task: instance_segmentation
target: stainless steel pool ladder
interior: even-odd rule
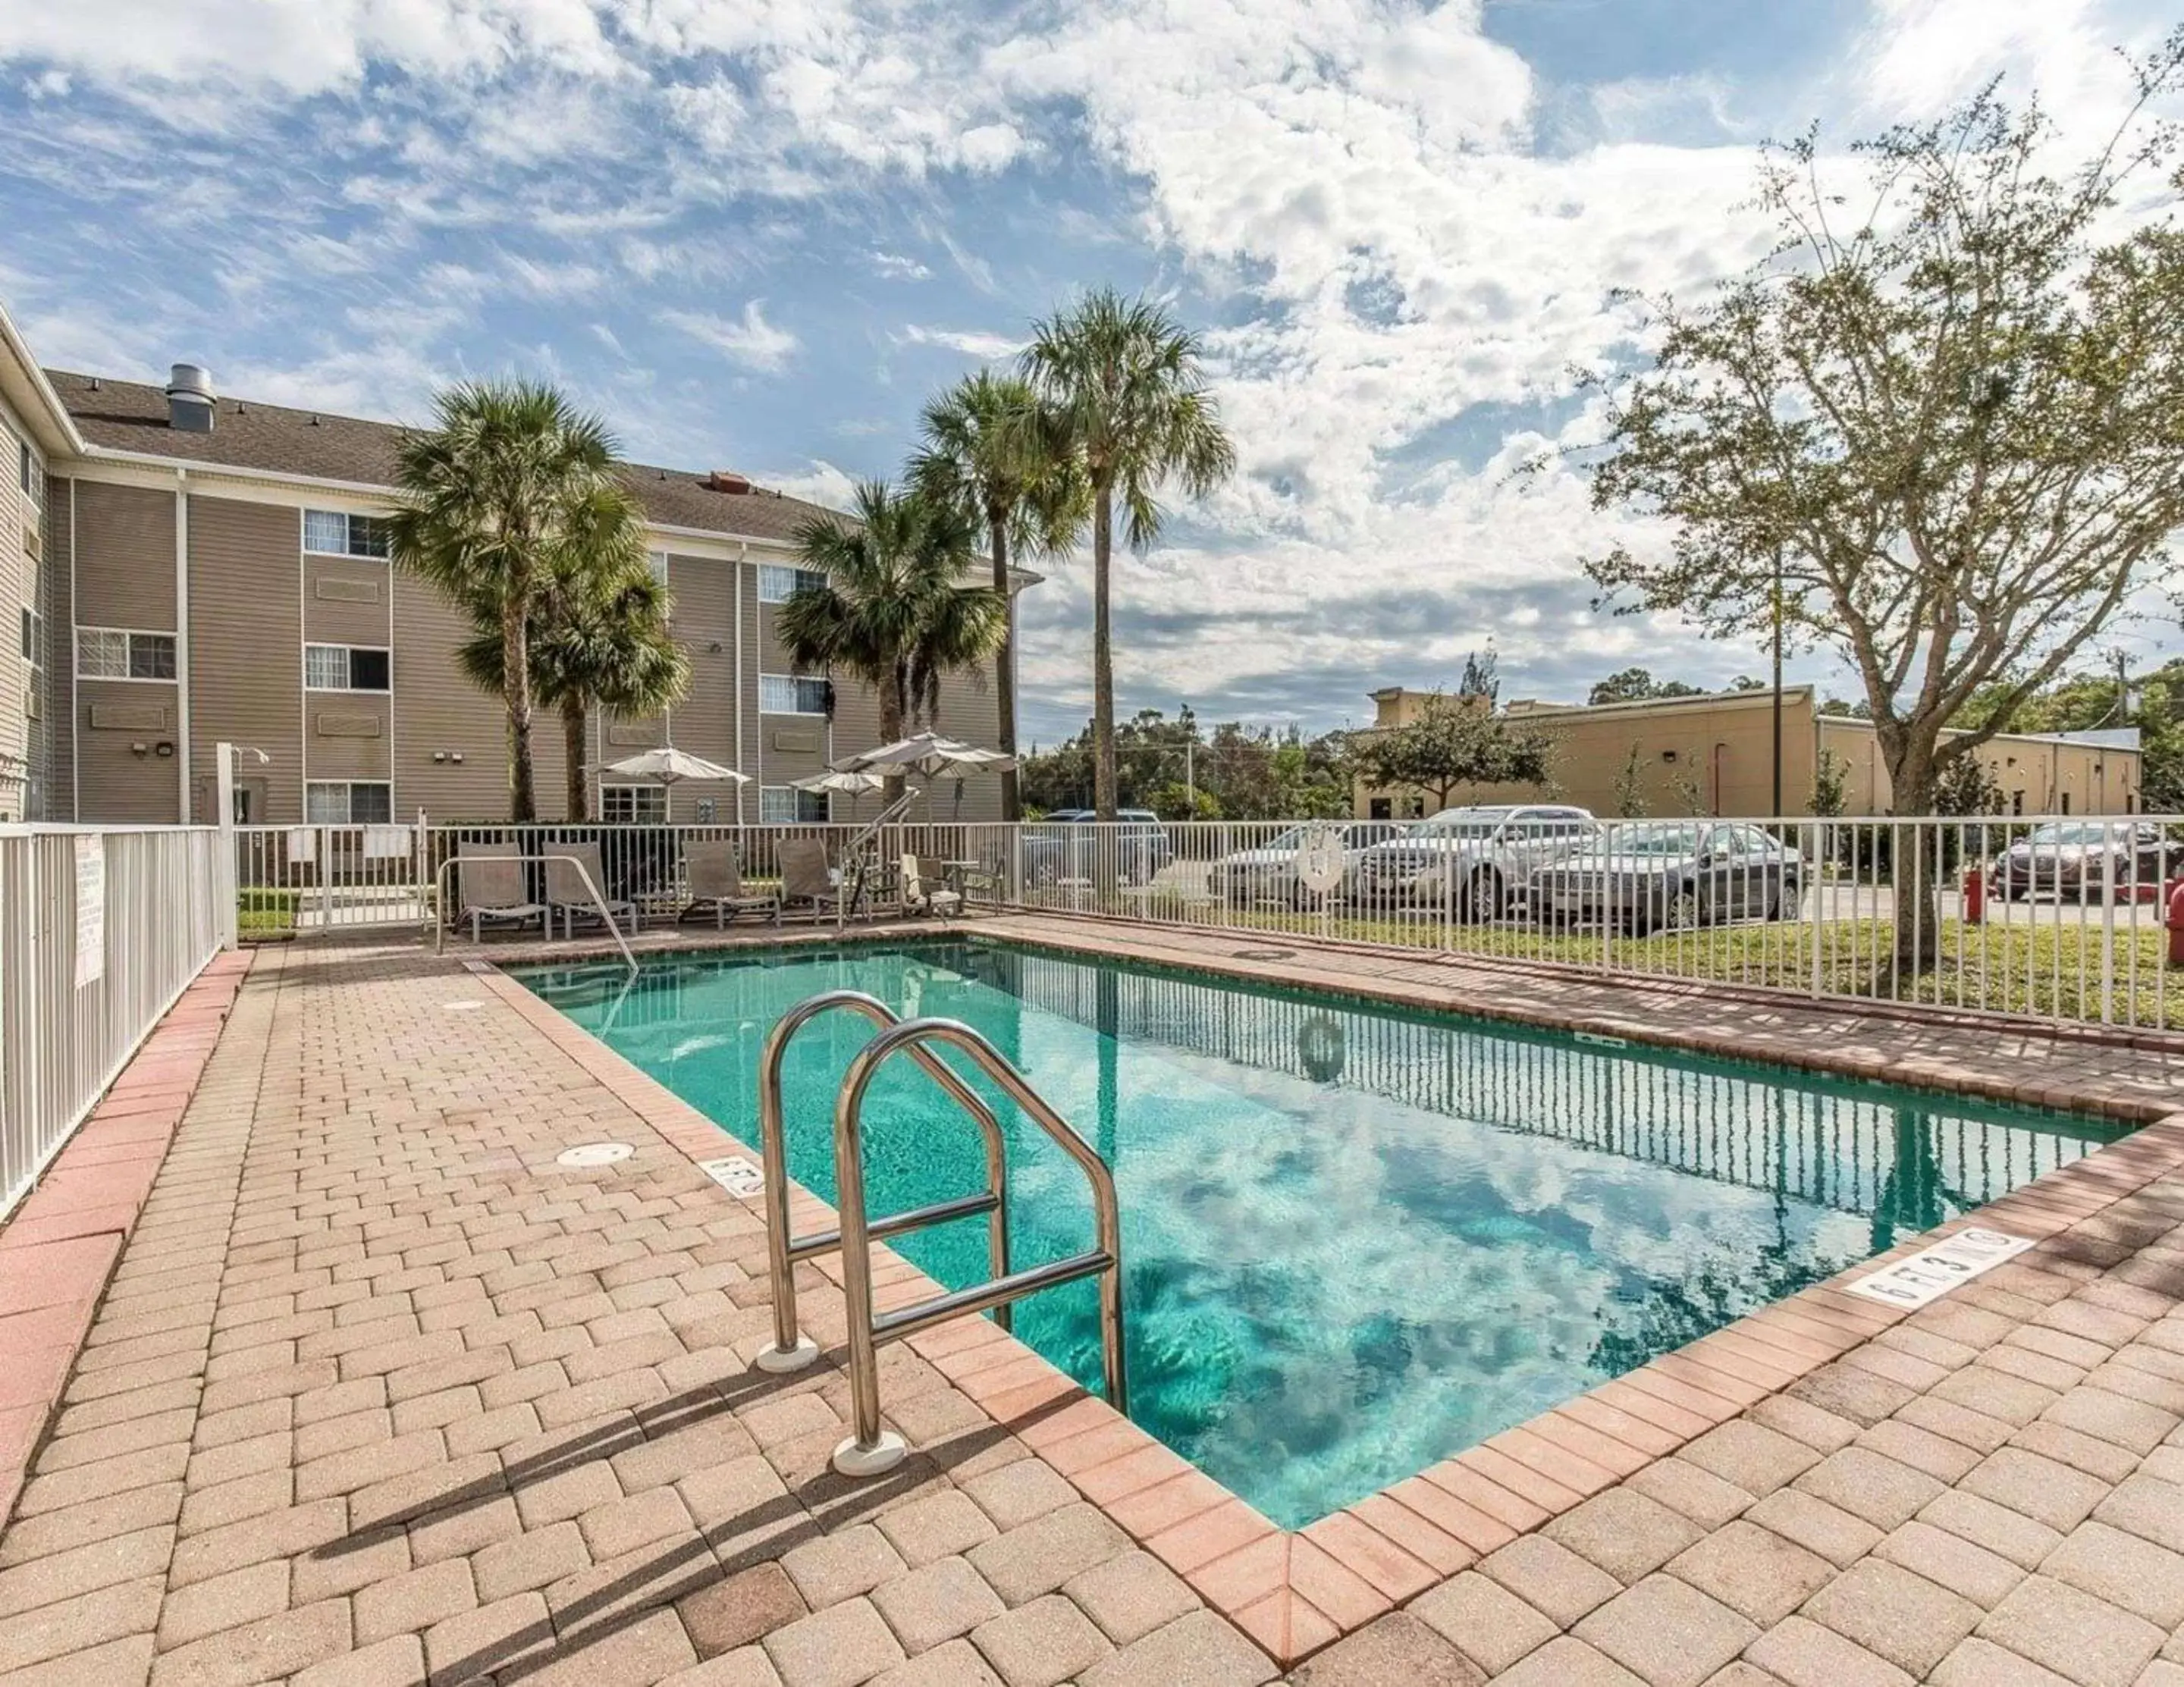
[[[775,1342],[756,1356],[759,1367],[777,1372],[803,1368],[818,1356],[816,1345],[797,1328],[793,1267],[797,1261],[841,1250],[846,1306],[854,1434],[834,1450],[833,1467],[847,1476],[868,1476],[892,1468],[906,1450],[900,1437],[881,1428],[877,1346],[952,1320],[992,1309],[1006,1330],[1015,1300],[1086,1277],[1099,1276],[1105,1392],[1116,1410],[1127,1413],[1118,1206],[1111,1169],[985,1037],[966,1024],[934,1017],[903,1022],[883,1003],[863,993],[839,990],[810,999],[786,1014],[769,1034],[760,1061],[760,1105],[770,1267],[776,1318]],[[904,1050],[980,1126],[986,1149],[988,1189],[984,1191],[870,1222],[866,1215],[861,1139],[862,1102],[881,1065]],[[991,1109],[927,1045],[943,1042],[967,1055],[1085,1172],[1094,1203],[1095,1246],[1086,1252],[1014,1272],[1008,1268],[1005,1139]],[[787,1044],[803,1024],[836,1007],[857,1011],[882,1028],[851,1062],[837,1096],[833,1130],[839,1229],[791,1236],[779,1074]],[[990,1279],[883,1313],[873,1308],[870,1243],[980,1212],[989,1215]]]

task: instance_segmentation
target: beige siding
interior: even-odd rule
[[[391,701],[385,695],[313,692],[306,696],[307,758],[308,777],[310,781],[391,781]]]
[[[307,775],[303,735],[298,593],[299,541],[297,513],[292,509],[193,494],[189,508],[190,665],[193,813],[207,821],[216,817],[217,767],[214,747],[221,740],[251,746],[271,758],[266,766],[248,756],[240,771],[252,787],[252,820],[259,824],[293,824],[304,818],[302,786]]]
[[[80,680],[77,685],[77,756],[81,821],[120,824],[171,824],[181,821],[178,777],[173,752],[178,749],[178,687],[170,682]],[[157,753],[163,743],[171,752],[164,758]]]
[[[75,688],[73,649],[73,529],[70,520],[73,481],[48,481],[44,567],[46,636],[47,654],[47,704],[53,734],[52,747],[52,782],[47,806],[48,818],[70,821],[77,817],[75,768]]]
[[[674,600],[673,632],[688,652],[691,665],[691,688],[683,703],[673,711],[671,727],[674,744],[691,754],[726,766],[736,766],[737,674],[734,595],[739,569],[736,565],[716,560],[671,555],[668,580]],[[736,797],[732,787],[688,784],[671,787],[668,794],[674,819],[695,820],[699,801],[712,801],[716,817],[726,821],[736,814]]]
[[[510,809],[504,707],[498,698],[481,691],[461,673],[454,653],[471,634],[471,624],[427,583],[398,573],[393,576],[394,701],[392,743],[395,812],[411,816],[421,806],[435,821],[505,820]],[[538,812],[542,818],[561,818],[566,807],[561,725],[554,710],[533,709],[532,745]]]
[[[170,492],[84,481],[76,487],[76,624],[170,633],[177,630],[176,593],[176,498]]]
[[[760,815],[759,782],[764,770],[761,728],[758,710],[758,667],[760,637],[756,566],[738,565],[735,589],[742,608],[743,641],[738,650],[735,667],[737,704],[744,748],[739,767],[752,777],[751,782],[738,790],[739,814],[744,821],[756,821]]]
[[[982,686],[968,674],[950,675],[944,680],[937,730],[960,741],[983,749],[999,749],[998,695],[992,675],[988,673]],[[980,772],[963,780],[959,799],[954,781],[943,782],[934,793],[933,812],[938,818],[998,821],[1001,817],[1001,793],[999,775]]]
[[[303,557],[304,625],[308,643],[388,647],[390,643],[388,590],[391,564],[368,558],[337,558],[314,555]]]

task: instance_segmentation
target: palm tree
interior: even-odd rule
[[[398,448],[392,548],[397,564],[429,581],[475,616],[484,613],[500,630],[502,690],[507,705],[511,821],[528,823],[537,814],[532,739],[533,689],[528,640],[537,599],[548,577],[575,552],[586,553],[601,566],[642,565],[645,539],[635,496],[616,475],[617,443],[599,419],[576,410],[555,387],[515,379],[463,382],[437,395],[435,429],[406,435]]]
[[[824,576],[823,582],[801,587],[780,608],[777,632],[785,653],[797,666],[846,672],[873,686],[878,696],[882,741],[899,740],[913,713],[937,709],[940,679],[957,669],[977,674],[1000,646],[1008,628],[1006,593],[960,583],[975,559],[974,531],[959,508],[870,482],[857,487],[854,522],[829,515],[805,521],[795,536],[803,566]],[[883,795],[890,803],[900,793],[900,776],[889,780]]]
[[[1011,556],[1030,549],[1051,554],[1068,549],[1084,524],[1089,495],[1079,459],[1059,440],[1052,415],[1044,414],[1030,386],[1020,379],[982,370],[928,403],[922,420],[922,447],[910,465],[913,482],[929,498],[956,504],[986,527],[993,587],[1008,605],[1004,638],[998,655],[997,719],[1000,749],[1012,758],[1017,753],[1014,598],[1008,578]],[[1018,775],[1012,766],[1001,773],[1003,817],[1012,821],[1021,817]]]
[[[568,818],[579,821],[590,819],[586,761],[590,710],[598,705],[642,719],[677,704],[688,693],[691,671],[688,653],[672,638],[667,622],[672,603],[666,587],[646,565],[615,572],[582,557],[556,570],[538,598],[526,638],[536,700],[558,709],[563,724]],[[497,626],[481,621],[478,634],[459,649],[458,660],[467,675],[487,691],[501,691],[504,647]]]
[[[1117,795],[1111,610],[1112,544],[1115,501],[1122,499],[1128,543],[1142,551],[1157,537],[1165,515],[1154,496],[1165,482],[1174,481],[1190,496],[1204,496],[1226,480],[1234,467],[1235,455],[1200,370],[1200,337],[1179,326],[1162,308],[1142,298],[1127,301],[1112,288],[1100,288],[1066,312],[1038,322],[1020,366],[1062,442],[1083,463],[1091,493],[1094,560],[1094,729],[1095,808],[1100,820],[1115,819]]]

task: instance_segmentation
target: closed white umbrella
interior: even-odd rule
[[[615,762],[604,764],[598,771],[620,777],[649,781],[665,785],[682,781],[742,783],[749,782],[749,776],[671,746],[644,751]]]

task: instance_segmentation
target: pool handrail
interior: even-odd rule
[[[774,1024],[763,1045],[758,1083],[761,1163],[775,1337],[754,1361],[762,1369],[777,1373],[803,1369],[818,1357],[817,1345],[800,1333],[793,1267],[797,1261],[834,1252],[843,1244],[839,1228],[795,1237],[792,1233],[780,1074],[789,1042],[806,1023],[838,1008],[858,1012],[883,1032],[904,1022],[887,1004],[864,992],[842,989],[816,994],[790,1009]],[[987,1103],[938,1056],[921,1047],[911,1051],[918,1065],[981,1128],[987,1164],[987,1189],[981,1194],[961,1197],[894,1215],[866,1225],[868,1237],[886,1238],[983,1212],[989,1216],[989,1259],[994,1277],[1009,1273],[1010,1244],[1006,1203],[1006,1145],[1000,1122]],[[1011,1327],[1008,1307],[996,1310],[996,1321],[1005,1331]]]
[[[835,1155],[852,1403],[852,1434],[835,1448],[832,1465],[844,1477],[871,1476],[894,1467],[907,1450],[902,1437],[881,1427],[877,1349],[880,1341],[898,1339],[957,1317],[1006,1307],[1025,1295],[1088,1277],[1099,1276],[1105,1393],[1111,1406],[1127,1416],[1128,1397],[1123,1336],[1123,1281],[1118,1203],[1111,1170],[1095,1150],[1037,1093],[1021,1073],[984,1035],[961,1022],[930,1017],[900,1022],[881,1031],[851,1061],[836,1100]],[[999,1271],[989,1280],[882,1313],[874,1311],[870,1243],[878,1228],[866,1220],[861,1138],[862,1104],[882,1064],[900,1050],[917,1057],[938,1041],[968,1056],[1086,1175],[1093,1199],[1095,1244],[1089,1251],[1017,1272]]]

